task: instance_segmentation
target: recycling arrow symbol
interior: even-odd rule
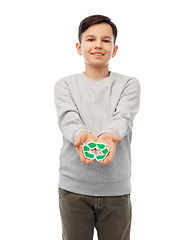
[[[88,159],[92,160],[97,159],[95,160],[100,161],[104,159],[105,159],[109,152],[109,147],[108,149],[107,144],[101,143],[90,142],[86,144],[84,142],[83,148],[83,150],[84,156]],[[96,154],[92,152],[92,150],[96,150],[95,149],[100,151],[99,154],[96,155]]]

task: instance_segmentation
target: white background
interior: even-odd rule
[[[118,28],[118,34],[117,43],[119,47],[117,55],[110,63],[110,70],[139,79],[141,86],[141,106],[134,123],[132,147],[132,196],[133,214],[131,240],[174,240],[195,240],[194,224],[195,220],[195,182],[194,167],[195,155],[194,151],[195,121],[194,107],[195,101],[194,87],[195,77],[195,41],[194,28],[195,18],[193,1],[188,0],[182,1],[171,0],[157,1],[153,0],[119,1],[66,1],[58,0],[10,1],[1,1],[0,8],[1,40],[0,47],[0,109],[1,115],[0,134],[1,142],[0,159],[1,163],[0,174],[0,214],[1,224],[0,239],[41,240],[61,240],[61,222],[58,207],[58,177],[59,155],[62,144],[62,137],[57,124],[57,118],[53,98],[53,90],[55,82],[59,79],[70,74],[84,72],[84,66],[83,59],[76,53],[77,32],[80,21],[87,16],[94,14],[103,14],[111,18]],[[95,231],[94,240],[98,239]]]

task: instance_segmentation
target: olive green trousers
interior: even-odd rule
[[[59,188],[59,205],[61,217],[62,225],[62,236],[63,240],[92,240],[94,232],[94,226],[97,230],[98,238],[100,240],[130,240],[130,233],[132,210],[131,203],[129,193],[128,195],[107,197],[98,197],[82,195],[73,193]]]

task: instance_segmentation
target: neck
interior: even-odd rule
[[[110,73],[108,69],[108,66],[101,68],[93,67],[86,65],[84,74],[89,78],[92,80],[97,81],[99,81],[107,77],[109,77]]]

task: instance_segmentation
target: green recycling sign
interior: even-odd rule
[[[109,147],[108,149],[107,144],[101,143],[90,142],[86,144],[84,143],[83,147],[83,151],[85,158],[92,160],[97,159],[95,160],[100,161],[104,159],[105,159],[109,152]],[[92,152],[92,150],[96,150],[96,149],[100,151],[100,153],[96,155],[96,154]]]

